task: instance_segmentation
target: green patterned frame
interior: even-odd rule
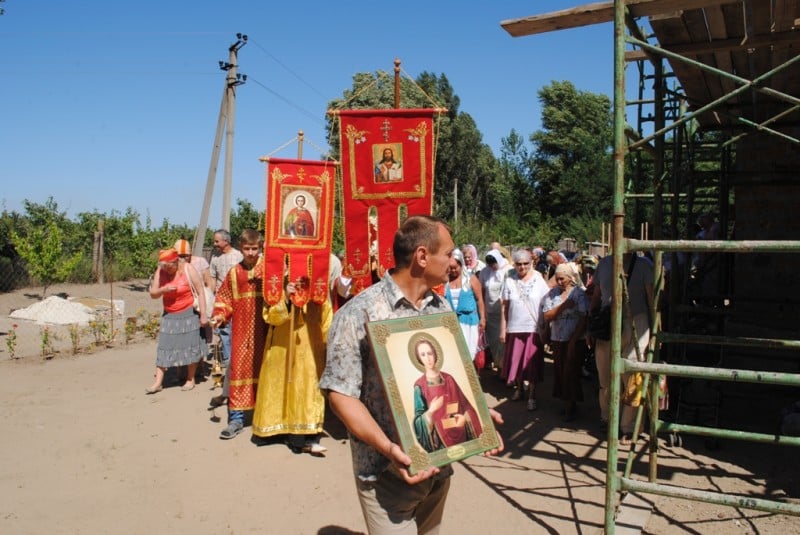
[[[412,461],[408,471],[412,475],[430,466],[440,467],[499,447],[500,443],[473,363],[455,312],[435,314],[377,321],[367,323],[367,330],[389,403],[402,448],[411,457]],[[473,398],[475,410],[479,415],[482,431],[478,438],[429,453],[418,443],[413,430],[413,394],[410,409],[408,405],[408,392],[413,392],[414,384],[420,373],[409,361],[408,340],[422,332],[429,332],[440,346],[456,350],[448,354],[443,350],[442,361],[448,356],[446,371],[455,377],[464,394]]]

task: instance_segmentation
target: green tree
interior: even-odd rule
[[[554,82],[538,91],[542,109],[542,129],[529,136],[535,148],[531,170],[537,204],[544,220],[550,221],[562,233],[578,239],[579,243],[591,237],[584,234],[587,226],[596,228],[594,232],[599,233],[600,222],[609,220],[612,209],[613,171],[612,161],[613,121],[610,101],[607,96],[577,90],[570,81]]]
[[[140,213],[130,207],[123,213],[113,210],[109,213],[95,211],[78,213],[78,224],[82,241],[86,243],[87,250],[91,250],[95,234],[102,224],[103,231],[104,275],[109,280],[124,280],[148,277],[154,269],[156,252],[160,249],[172,246],[176,239],[193,235],[193,230],[184,225],[173,226],[165,219],[160,227],[153,227],[149,215],[142,224]],[[86,266],[81,269],[85,278],[91,271],[91,266],[85,261]]]
[[[41,298],[45,297],[48,287],[54,283],[65,281],[75,269],[83,256],[81,252],[70,254],[65,254],[64,234],[59,224],[55,220],[51,220],[31,228],[26,236],[22,236],[12,231],[11,238],[17,252],[27,265],[28,273],[43,286]]]
[[[23,216],[17,212],[13,211],[8,211],[4,209],[0,215],[0,291],[6,292],[23,285],[27,282],[26,274],[20,258],[12,242],[11,235],[14,230],[23,227]]]
[[[236,200],[236,208],[231,212],[230,219],[230,232],[235,243],[242,231],[249,228],[257,230],[261,232],[263,237],[265,212],[257,210],[249,201],[238,198]]]
[[[489,146],[484,143],[482,136],[472,116],[460,110],[460,99],[444,74],[438,75],[424,71],[415,81],[420,89],[448,111],[439,119],[439,127],[434,189],[434,214],[449,220],[458,220],[458,226],[471,226],[473,222],[485,222],[494,209],[488,187],[495,181],[499,171],[498,163]],[[453,196],[458,191],[458,204]]]

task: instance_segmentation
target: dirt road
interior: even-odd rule
[[[325,459],[293,454],[282,444],[256,446],[245,432],[229,442],[217,439],[225,419],[224,411],[208,412],[209,381],[186,393],[171,387],[154,396],[143,395],[153,372],[155,342],[140,338],[135,344],[72,356],[65,352],[45,361],[36,354],[36,340],[24,342],[34,353],[13,361],[0,352],[0,402],[4,432],[0,436],[0,533],[28,534],[51,533],[190,533],[194,535],[240,533],[344,534],[365,532],[352,480],[349,445],[340,423],[330,416],[323,444],[329,448]],[[457,464],[442,533],[486,534],[547,533],[598,533],[602,530],[605,474],[605,439],[597,430],[590,400],[579,418],[565,427],[560,423],[557,404],[549,397],[550,382],[541,385],[539,411],[528,413],[522,403],[508,401],[509,390],[489,372],[481,377],[491,405],[503,413],[506,450],[498,459],[474,458]],[[772,498],[800,496],[792,449],[724,442],[721,451],[708,452],[701,441],[686,438],[683,448],[661,448],[659,476],[669,484]],[[645,533],[800,533],[800,518],[645,496],[654,505],[645,527]],[[26,297],[0,296],[0,310],[9,310],[13,298],[22,303]],[[646,456],[636,462],[638,473],[646,473]],[[7,332],[9,320],[0,318],[0,331]]]

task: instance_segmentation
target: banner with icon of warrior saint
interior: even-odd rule
[[[331,112],[339,116],[345,250],[342,275],[353,278],[352,294],[358,293],[373,283],[373,277],[382,277],[385,271],[394,266],[392,246],[395,232],[406,218],[413,215],[429,215],[432,210],[432,195],[434,180],[434,131],[433,116],[440,110],[430,109],[384,109],[380,110],[343,110]]]
[[[309,301],[321,303],[328,298],[328,274],[332,234],[334,189],[336,164],[332,162],[270,158],[267,162],[267,197],[264,250],[264,297],[267,304],[274,305],[282,298],[285,282],[293,281],[298,290],[291,298],[295,306],[301,307]]]

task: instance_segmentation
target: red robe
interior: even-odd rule
[[[305,208],[295,207],[290,210],[284,223],[284,229],[286,234],[293,236],[313,237],[315,235],[314,228],[315,230],[314,220],[309,210]]]
[[[232,320],[230,372],[230,385],[228,405],[230,410],[246,411],[254,409],[260,370],[265,347],[267,327],[262,318],[263,300],[262,284],[263,280],[262,263],[260,259],[255,267],[249,271],[240,263],[230,270],[216,294],[214,316],[222,315],[227,323]]]
[[[425,450],[430,452],[440,449],[450,447],[480,437],[482,428],[477,412],[452,376],[444,372],[440,372],[441,384],[429,384],[424,374],[414,383],[415,395],[415,413],[414,426],[417,439]],[[434,425],[432,430],[428,430],[424,415],[431,400],[438,396],[443,396],[443,404],[441,408],[430,416]],[[451,421],[451,413],[463,414],[467,419],[467,424],[463,427],[456,427],[447,424]]]

